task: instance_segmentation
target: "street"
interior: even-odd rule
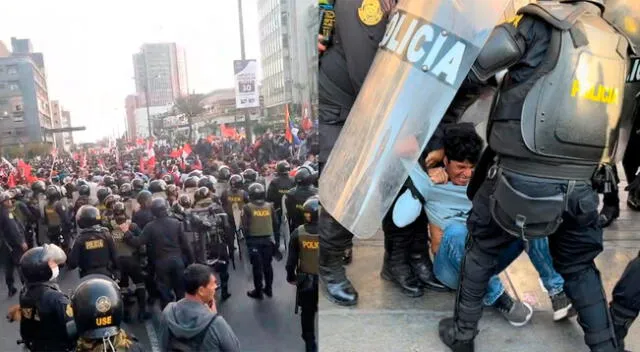
[[[247,279],[240,261],[236,258],[236,270],[230,269],[230,291],[232,295],[225,303],[218,302],[218,311],[230,325],[240,341],[242,351],[253,352],[304,351],[304,344],[300,336],[301,332],[299,315],[294,315],[295,288],[285,281],[286,273],[284,267],[285,260],[278,262],[274,260],[274,277],[273,298],[266,297],[261,301],[256,301],[246,296],[246,291],[251,290],[253,285]],[[133,335],[151,351],[159,351],[157,340],[160,310],[156,308],[153,319],[144,324],[123,325],[125,330]],[[0,326],[0,351],[7,352],[22,351],[22,347],[15,343],[20,339],[19,328],[19,323],[10,323],[5,319],[1,319]],[[63,292],[70,294],[72,290],[80,281],[77,270],[70,272],[62,268],[58,281]],[[2,269],[0,284],[0,311],[4,317],[10,306],[18,303],[18,294],[11,298],[7,297],[7,288],[4,282],[4,270]]]

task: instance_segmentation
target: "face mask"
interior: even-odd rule
[[[60,267],[56,266],[52,269],[52,276],[50,280],[51,281],[55,280],[58,277],[59,273],[59,268]]]

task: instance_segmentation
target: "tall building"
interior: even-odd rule
[[[53,143],[53,137],[50,133],[46,133],[47,129],[54,128],[49,103],[48,90],[42,54],[29,52],[32,48],[28,39],[19,40],[12,37],[12,48],[13,52],[9,55],[0,55],[0,145],[7,145],[44,142]]]
[[[71,115],[70,111],[62,109],[61,110],[61,123],[63,128],[70,128],[71,126]],[[63,138],[63,142],[64,148],[67,151],[71,150],[70,149],[73,145],[74,144],[72,132],[63,132],[62,134]]]
[[[135,95],[128,95],[125,99],[126,123],[127,132],[127,136],[129,141],[135,141],[138,135],[137,134],[135,112],[139,105],[138,102],[138,97]]]
[[[61,109],[60,103],[56,100],[52,100],[50,103],[50,107],[52,122],[52,128],[57,129],[62,128]],[[64,149],[64,143],[62,133],[55,133],[54,136],[55,147],[59,150]]]
[[[188,94],[188,82],[186,64],[186,55],[184,49],[179,46],[175,43],[155,43],[151,44],[143,44],[139,53],[133,54],[133,59],[136,89],[137,95],[143,97],[148,93],[149,106],[159,106],[172,105],[176,98]]]
[[[284,105],[292,102],[292,91],[293,87],[291,73],[291,57],[289,20],[291,19],[288,3],[294,0],[267,0],[258,2],[259,27],[262,74],[262,88],[261,93],[264,97],[264,101],[268,117],[284,117]]]

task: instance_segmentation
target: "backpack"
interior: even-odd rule
[[[169,335],[168,352],[195,352],[200,351],[206,335],[209,330],[210,325],[215,321],[218,316],[217,313],[210,321],[202,331],[193,337],[188,339],[186,338],[179,338],[173,335],[169,329]]]

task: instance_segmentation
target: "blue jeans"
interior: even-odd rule
[[[468,232],[466,224],[460,223],[452,223],[444,229],[442,240],[434,261],[434,274],[443,284],[452,289],[458,289],[460,268],[465,252],[465,244]],[[532,263],[538,272],[545,288],[551,296],[555,295],[563,291],[564,279],[554,270],[547,238],[530,240],[528,254]],[[488,288],[483,301],[486,306],[492,306],[505,290],[497,274],[501,272],[519,256],[524,249],[524,242],[516,241],[502,252],[498,260],[497,273],[490,279]]]

